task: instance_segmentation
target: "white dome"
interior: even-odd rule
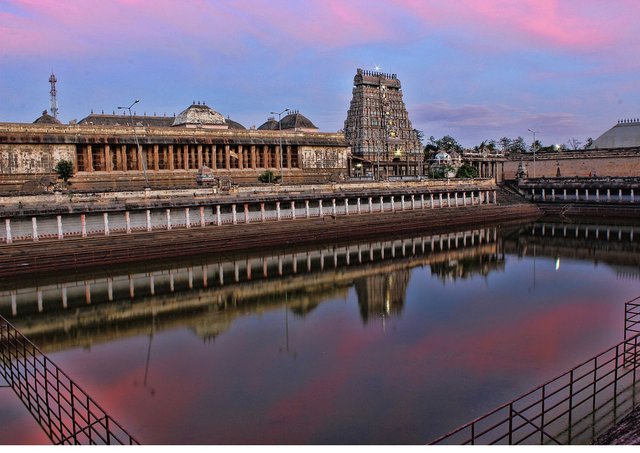
[[[200,125],[204,127],[211,126],[225,126],[226,124],[225,118],[219,113],[204,104],[194,104],[189,107],[176,116],[172,126],[189,126]]]

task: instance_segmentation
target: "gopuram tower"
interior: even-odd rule
[[[423,150],[416,130],[413,129],[403,100],[400,80],[393,74],[358,69],[354,78],[353,95],[344,128],[345,138],[350,144],[354,158],[350,170],[353,176],[366,176],[371,175],[376,179],[385,179],[391,176],[415,176],[423,174]]]

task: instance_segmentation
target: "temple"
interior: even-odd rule
[[[376,179],[387,178],[391,176],[425,175],[423,148],[416,130],[412,126],[403,100],[400,80],[396,75],[358,69],[354,79],[352,98],[344,126],[345,137],[351,147],[356,168],[360,169],[361,176],[372,176]]]

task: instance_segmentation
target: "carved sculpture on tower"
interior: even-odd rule
[[[354,78],[353,95],[344,128],[345,137],[351,146],[354,159],[354,167],[362,168],[362,175],[370,175],[377,179],[385,179],[391,176],[415,176],[423,174],[424,156],[418,133],[412,126],[403,100],[400,80],[397,75],[359,69]]]

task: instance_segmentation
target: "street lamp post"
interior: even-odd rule
[[[278,115],[279,135],[279,141],[280,159],[281,181],[281,185],[284,181],[283,160],[282,137],[281,117],[285,112],[288,113],[291,111],[287,108],[280,112],[270,112],[271,114]]]
[[[533,141],[532,145],[533,153],[533,178],[536,178],[536,160],[535,155],[537,146],[536,143],[536,137],[535,139],[536,134],[540,132],[541,131],[534,131],[530,129],[527,130],[530,132],[532,132],[533,136]]]
[[[126,107],[119,106],[118,109],[127,110],[129,111],[130,118],[136,144],[138,156],[141,162],[142,162],[143,174],[145,181],[145,188],[149,188],[149,184],[146,172],[146,164],[145,160],[142,155],[142,153],[136,131],[136,127],[134,123],[131,111],[131,108],[141,100],[137,99],[130,106]]]

